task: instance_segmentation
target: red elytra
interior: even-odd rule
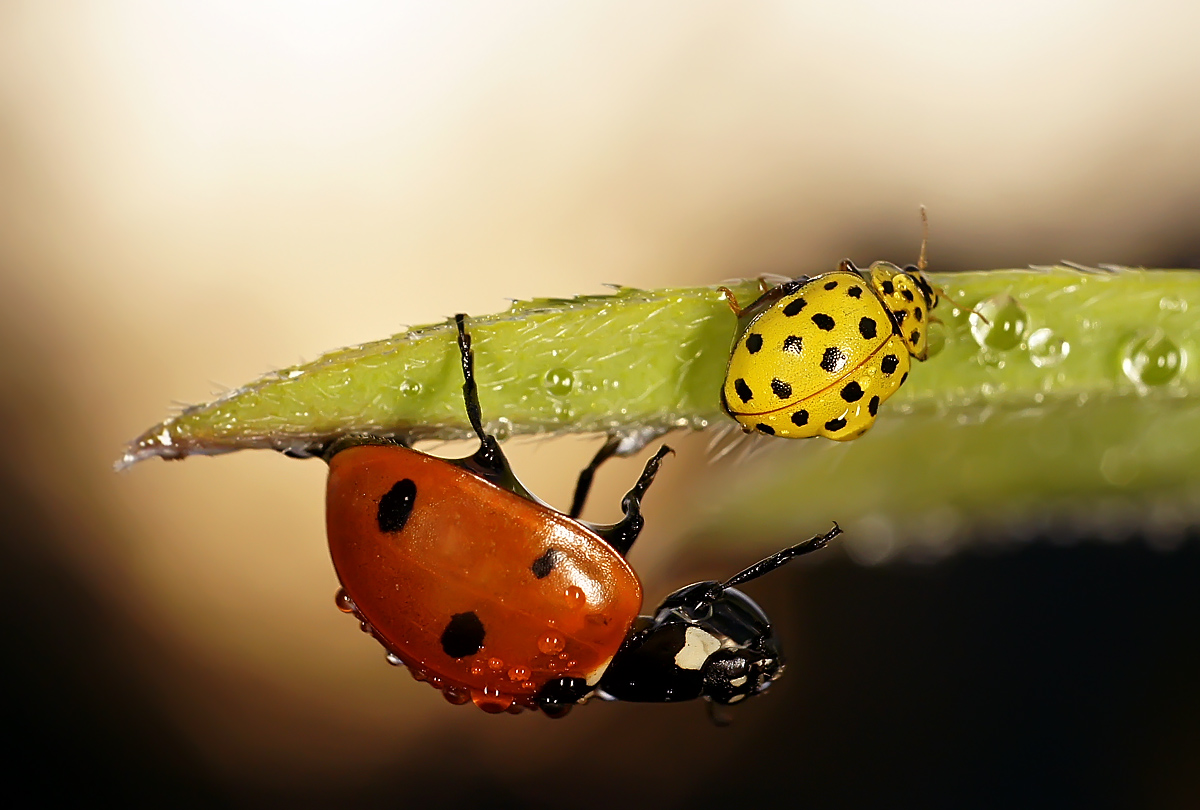
[[[407,665],[416,677],[439,687],[451,702],[473,701],[489,712],[535,707],[534,696],[551,680],[565,676],[595,681],[621,645],[641,608],[641,583],[622,555],[590,528],[546,506],[511,492],[454,463],[395,445],[357,445],[332,455],[327,490],[327,533],[334,566],[354,612],[387,649]]]

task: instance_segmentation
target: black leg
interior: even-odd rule
[[[455,316],[464,382],[462,388],[467,415],[473,429],[481,441],[481,446],[470,459],[486,473],[492,473],[489,477],[511,477],[511,472],[496,439],[485,431],[483,425],[477,385],[474,372],[474,360],[471,337],[465,326],[466,315],[458,312]]]
[[[622,502],[622,507],[625,517],[619,522],[610,526],[594,527],[595,531],[623,556],[627,554],[644,525],[644,519],[641,514],[641,501],[656,475],[662,460],[667,454],[675,453],[669,446],[663,445],[647,463],[639,479],[631,490],[627,493]]]
[[[824,535],[819,535],[803,542],[782,550],[771,556],[751,566],[735,575],[721,585],[721,589],[734,587],[764,575],[789,562],[796,557],[824,548],[829,542],[843,532],[835,522],[833,528]]]
[[[610,436],[591,461],[580,473],[568,517],[577,518],[581,515],[592,485],[595,472],[602,464],[615,455],[622,441],[622,436]]]

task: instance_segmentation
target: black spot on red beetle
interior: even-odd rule
[[[894,286],[892,280],[886,280],[881,283],[881,288],[884,294],[889,296],[894,293]]]
[[[782,348],[784,351],[799,355],[801,353],[802,345],[802,340],[800,336],[790,335],[784,340]]]
[[[877,335],[877,324],[874,319],[867,317],[862,317],[859,324],[859,330],[862,337],[867,340],[874,339]]]
[[[826,348],[819,366],[828,373],[836,373],[842,369],[847,359],[845,353],[837,347],[831,347]]]
[[[831,432],[836,432],[846,427],[847,421],[843,418],[835,418],[825,423],[825,429]]]
[[[825,290],[831,290],[835,289],[838,285],[838,281],[832,280],[823,285]]]
[[[802,298],[797,298],[786,305],[783,309],[784,316],[792,317],[800,313],[806,307],[806,301]]]
[[[771,383],[772,390],[779,399],[789,399],[792,395],[792,386],[788,383],[777,378],[774,378]]]
[[[402,531],[413,510],[417,491],[416,484],[410,479],[402,479],[394,484],[389,491],[380,498],[377,513],[377,522],[380,532],[395,533]]]
[[[762,423],[756,424],[756,429],[761,433],[768,435],[775,435],[776,431],[770,426]]]
[[[856,299],[860,299],[863,291],[861,287],[857,286],[852,286],[847,290],[847,294],[851,297]]]
[[[808,424],[809,417],[809,413],[805,410],[802,409],[791,415],[791,422],[798,427],[802,427]]]
[[[888,354],[882,359],[880,369],[884,375],[892,375],[898,366],[898,357],[893,354]]]
[[[840,393],[841,398],[848,403],[855,402],[862,398],[864,393],[858,382],[852,381],[845,386]]]
[[[880,398],[877,396],[873,396],[868,405],[868,411],[871,416],[876,416],[880,402]]]
[[[440,640],[443,651],[451,658],[460,659],[474,654],[482,648],[486,632],[482,623],[474,612],[466,612],[453,615],[443,631]]]
[[[532,563],[530,569],[536,579],[543,579],[550,574],[563,558],[563,553],[555,548],[549,548]]]
[[[833,318],[827,314],[823,313],[818,313],[812,316],[813,323],[819,328],[824,331],[832,331],[835,327],[835,323]]]
[[[763,344],[763,340],[761,334],[757,333],[752,333],[746,338],[745,345],[750,354],[754,354],[760,351]]]
[[[748,385],[743,378],[738,378],[733,385],[736,393],[743,403],[748,402],[753,399],[753,393]]]

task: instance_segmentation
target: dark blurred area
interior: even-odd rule
[[[756,582],[751,590],[781,629],[791,665],[779,685],[716,729],[700,706],[587,705],[560,722],[458,709],[384,662],[381,650],[332,605],[336,584],[322,537],[323,466],[259,452],[110,471],[123,443],[182,403],[337,346],[374,339],[455,311],[496,312],[508,298],[599,292],[604,281],[651,287],[832,267],[839,258],[913,260],[919,239],[918,204],[929,206],[933,269],[959,270],[1071,261],[1200,268],[1200,196],[1198,11],[1186,2],[959,4],[933,1],[740,8],[713,4],[553,6],[260,3],[58,5],[13,1],[0,5],[0,399],[4,704],[5,805],[38,807],[110,801],[178,807],[677,806],[780,803],[835,807],[1199,807],[1200,549],[1195,528],[1175,551],[1150,550],[1140,539],[1025,537],[1002,552],[981,546],[934,565],[855,566],[837,548]],[[691,509],[689,473],[705,442],[685,440],[683,463],[662,478],[634,559],[652,600],[684,583],[737,570],[748,561],[733,537],[724,556],[673,529]],[[509,443],[514,466],[532,490],[560,505],[595,442]],[[639,460],[604,472],[593,501],[613,510]]]

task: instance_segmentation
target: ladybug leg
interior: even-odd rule
[[[594,474],[602,464],[615,455],[625,439],[622,435],[616,434],[610,436],[591,461],[580,473],[575,490],[569,515],[573,519],[578,518],[582,512],[593,482]]]
[[[718,292],[722,293],[728,305],[736,317],[740,318],[745,310],[741,307],[733,291],[729,288],[724,286],[717,287]]]
[[[482,444],[472,456],[457,462],[495,483],[508,487],[519,486],[495,437],[484,430],[476,380],[474,372],[474,360],[471,336],[465,325],[466,315],[458,312],[455,316],[464,382],[462,388],[467,415],[473,429]]]
[[[663,445],[647,463],[639,479],[623,499],[622,506],[625,516],[619,523],[606,526],[592,526],[593,530],[621,555],[626,556],[632,545],[637,538],[644,525],[644,519],[641,513],[641,501],[656,475],[662,460],[666,455],[675,453],[669,446]]]

